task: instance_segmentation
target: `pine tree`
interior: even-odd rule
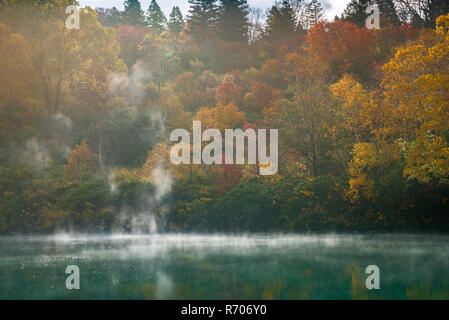
[[[272,6],[268,13],[266,23],[266,29],[265,31],[268,36],[273,37],[282,33],[281,22],[282,17],[279,10],[277,6]]]
[[[399,25],[400,23],[399,17],[396,10],[393,0],[376,0],[375,2],[379,7],[381,14],[387,18],[389,23],[391,23],[395,25]]]
[[[284,1],[280,7],[274,5],[270,10],[267,17],[267,22],[266,33],[269,37],[276,38],[282,38],[294,34],[296,30],[296,22],[295,15],[293,10],[287,1]]]
[[[198,39],[203,38],[210,36],[214,33],[217,23],[218,13],[217,0],[188,0],[190,7],[189,11],[188,22],[192,36]]]
[[[178,6],[173,7],[173,8],[169,18],[168,27],[171,32],[175,34],[178,34],[184,29],[185,25],[182,14]]]
[[[232,41],[237,41],[248,42],[248,28],[249,24],[248,19],[248,7],[247,0],[220,0],[219,15],[218,26],[217,26],[220,36],[223,40]]]
[[[108,27],[112,27],[116,28],[119,26],[123,24],[122,17],[122,12],[120,11],[115,7],[111,8],[98,8],[96,9],[98,16],[98,20],[103,26]]]
[[[343,14],[343,20],[354,23],[360,27],[365,27],[367,18],[371,14],[366,12],[367,8],[371,5],[377,5],[382,16],[382,17],[387,19],[389,23],[398,25],[400,22],[393,0],[351,0]]]
[[[372,0],[351,0],[351,2],[349,3],[344,11],[343,16],[343,20],[354,23],[355,24],[360,27],[361,27],[365,26],[368,15],[366,12],[367,7],[372,4]]]
[[[293,9],[288,1],[284,1],[281,7],[280,8],[280,12],[283,19],[284,27],[285,30],[289,32],[289,31],[293,32],[296,31],[297,26],[296,25],[296,20],[295,13]]]
[[[318,0],[312,0],[306,5],[305,12],[305,17],[307,26],[305,27],[309,28],[311,27],[322,19],[324,15],[324,10],[321,4]]]
[[[161,32],[166,30],[166,26],[167,22],[166,18],[160,7],[156,1],[157,0],[152,0],[149,7],[147,11],[147,22],[148,26],[158,34],[162,33]]]
[[[125,24],[134,26],[137,25],[145,25],[145,19],[143,11],[141,10],[141,6],[139,0],[125,0],[124,5],[123,20]]]

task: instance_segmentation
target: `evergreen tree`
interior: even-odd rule
[[[166,26],[167,22],[166,18],[160,7],[156,1],[157,0],[152,0],[148,9],[147,14],[147,22],[148,26],[158,34],[162,33],[161,32],[166,30]]]
[[[134,26],[137,25],[145,25],[145,19],[143,11],[141,10],[141,6],[139,0],[125,0],[124,4],[123,21],[125,24]]]
[[[372,4],[372,0],[351,0],[351,2],[349,3],[344,11],[343,15],[343,19],[346,21],[351,22],[355,24],[360,27],[361,27],[365,26],[368,15],[366,12],[367,7]]]
[[[115,7],[111,8],[105,8],[107,9],[102,8],[98,8],[96,9],[98,16],[98,21],[103,25],[101,26],[109,27],[113,27],[115,28],[123,24],[122,13]]]
[[[401,14],[401,19],[407,21],[411,21],[414,26],[417,27],[434,28],[436,20],[439,16],[443,15],[447,15],[449,12],[449,0],[413,0],[415,1],[407,0],[395,0],[395,5],[398,10],[397,12]]]
[[[188,0],[190,6],[188,19],[188,23],[190,27],[190,31],[195,38],[203,38],[211,35],[215,30],[217,22],[218,15],[218,11],[217,0]]]
[[[169,18],[168,27],[171,32],[175,34],[179,33],[184,29],[185,25],[182,14],[178,6],[173,7],[173,8]]]
[[[296,31],[297,25],[296,20],[295,13],[293,9],[288,1],[284,1],[281,6],[280,9],[280,13],[283,19],[284,28],[288,33],[291,29],[292,32]]]
[[[305,12],[306,27],[309,28],[322,19],[324,15],[324,10],[321,4],[318,0],[312,0],[306,5]]]
[[[232,41],[237,41],[248,42],[248,28],[249,24],[248,19],[248,7],[247,0],[220,0],[219,15],[218,25],[218,29],[220,36],[223,40]]]
[[[379,7],[379,9],[383,17],[384,16],[387,20],[388,18],[388,22],[397,25],[401,24],[400,23],[399,17],[396,10],[393,0],[376,0],[375,2]]]
[[[293,10],[287,1],[284,1],[280,7],[274,5],[270,10],[267,17],[266,28],[266,33],[269,37],[278,38],[286,37],[286,36],[294,34],[296,30],[296,22],[295,15]]]
[[[375,4],[378,6],[380,12],[383,19],[387,19],[389,23],[392,23],[397,25],[401,23],[400,22],[393,0],[351,0],[343,14],[343,20],[354,23],[360,27],[364,27],[366,25],[366,21],[370,13],[366,13],[368,6]]]

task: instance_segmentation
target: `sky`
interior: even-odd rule
[[[346,7],[346,4],[351,0],[320,0],[326,11],[326,18],[331,21],[336,15],[340,15]],[[94,8],[99,7],[107,8],[116,7],[122,10],[124,0],[78,0],[81,6],[90,6]],[[186,15],[188,10],[188,0],[157,0],[158,3],[166,15],[168,16],[173,6],[177,5],[181,10],[184,16]],[[274,0],[248,0],[249,6],[259,8],[264,10],[269,7],[274,3]],[[143,10],[147,10],[151,1],[152,0],[140,0],[141,5]]]

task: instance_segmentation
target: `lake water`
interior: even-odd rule
[[[0,299],[430,299],[449,299],[449,236],[414,235],[249,235],[243,236],[217,235],[76,236],[57,235],[50,237],[14,237],[0,238]],[[67,290],[65,284],[67,276],[65,272],[68,265],[77,265],[80,270],[80,290]],[[369,275],[364,272],[368,265],[377,265],[380,270],[380,290],[368,290],[364,283]]]

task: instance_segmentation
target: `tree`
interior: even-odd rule
[[[96,8],[96,10],[98,14],[98,21],[105,27],[112,27],[116,28],[123,24],[123,21],[122,12],[117,9],[116,7],[111,7],[113,8]]]
[[[70,181],[77,181],[82,182],[82,180],[92,175],[93,171],[95,167],[94,162],[94,157],[90,151],[85,140],[83,140],[81,144],[76,146],[67,159],[67,164],[64,168],[64,177]]]
[[[223,40],[230,41],[235,41],[248,42],[248,5],[246,0],[220,0],[219,14],[219,18],[217,26],[220,36]]]
[[[289,71],[286,74],[289,85],[282,98],[273,102],[264,109],[265,119],[270,128],[280,128],[279,144],[281,148],[279,154],[283,155],[284,163],[294,171],[290,174],[315,178],[321,175],[331,173],[333,168],[344,168],[344,164],[341,158],[337,157],[337,151],[340,144],[335,134],[331,128],[340,120],[328,86],[329,76],[329,67],[318,58],[310,53],[303,55],[296,53],[289,53],[284,62],[284,68]],[[281,167],[281,172],[285,168]]]
[[[148,32],[148,28],[141,25],[135,26],[119,26],[116,30],[116,38],[118,43],[120,47],[120,56],[127,65],[129,69],[136,63],[140,56],[138,46]]]
[[[147,25],[158,34],[162,33],[161,32],[166,30],[166,27],[167,21],[165,16],[161,9],[157,3],[156,0],[152,0],[148,9],[146,21],[147,21]]]
[[[223,105],[219,103],[213,108],[208,108],[206,107],[200,108],[194,117],[194,120],[202,122],[202,128],[214,128],[219,130],[222,132],[227,129],[233,129],[240,128],[243,126],[245,119],[245,114],[239,110],[232,102],[226,105]]]
[[[65,28],[64,18],[61,14],[60,7],[48,6],[41,5],[37,6],[16,6],[12,5],[4,8],[1,13],[5,15],[5,19],[11,19],[15,20],[7,23],[12,26],[17,24],[32,50],[31,52],[32,64],[38,76],[35,87],[39,89],[41,98],[48,113],[53,114],[58,112],[60,107],[64,89],[64,83],[75,68],[80,62],[79,50],[75,49],[76,35]],[[46,20],[41,23],[42,19]]]
[[[141,5],[139,0],[125,0],[124,5],[123,20],[125,24],[133,26],[138,25],[146,25],[145,20],[144,13],[141,8]]]
[[[270,10],[267,16],[266,27],[266,34],[270,37],[275,39],[278,38],[285,38],[295,34],[296,28],[297,26],[294,12],[290,5],[286,0],[279,6],[273,6]]]
[[[257,8],[249,8],[248,29],[248,39],[250,43],[254,43],[258,40],[261,39],[264,33],[263,22],[263,12],[261,9]]]
[[[281,95],[281,90],[275,90],[269,86],[265,83],[260,81],[256,81],[251,85],[250,90],[243,98],[243,106],[245,111],[254,111],[261,112],[264,108],[268,107],[271,103],[279,99]]]
[[[408,0],[396,0],[396,5],[397,5],[399,14],[404,21],[412,21],[415,27],[434,28],[438,17],[449,13],[449,2],[445,0],[416,0],[412,1]]]
[[[372,131],[376,125],[375,119],[378,114],[378,108],[374,105],[373,105],[368,91],[350,75],[344,74],[342,78],[336,83],[330,86],[334,96],[339,103],[339,112],[343,115],[345,122],[341,124],[342,130],[346,131],[351,138],[352,142],[360,143],[365,141],[369,141],[373,138]]]
[[[324,10],[322,7],[321,3],[317,0],[312,0],[306,5],[305,10],[305,26],[307,29],[311,27],[318,22],[321,21],[324,15]]]
[[[14,33],[4,25],[0,23],[0,54],[2,62],[0,65],[0,149],[5,146],[12,143],[12,141],[23,136],[23,129],[30,128],[30,123],[37,117],[33,113],[34,109],[29,107],[32,105],[40,106],[39,102],[34,102],[33,95],[33,80],[35,80],[37,75],[34,71],[31,60],[31,50],[24,37],[18,34]]]
[[[449,15],[437,19],[437,30],[424,35],[419,39],[405,47],[398,49],[394,57],[383,67],[384,77],[381,86],[383,90],[382,95],[373,94],[368,98],[361,87],[348,79],[343,78],[339,83],[333,86],[333,92],[345,101],[341,108],[348,112],[348,124],[358,123],[359,133],[369,129],[369,134],[364,134],[364,141],[359,141],[354,145],[352,159],[348,166],[350,188],[346,194],[353,201],[362,198],[374,198],[376,193],[388,186],[391,171],[395,170],[410,181],[418,182],[429,187],[449,184],[449,145],[448,140],[449,106],[448,99],[449,77],[440,71],[448,68],[449,36]]]
[[[119,57],[120,48],[115,38],[115,31],[110,28],[103,28],[97,20],[95,11],[88,7],[81,11],[81,29],[83,32],[73,34],[80,36],[75,44],[79,49],[79,64],[67,82],[71,84],[69,88],[72,94],[79,104],[72,105],[72,112],[82,112],[87,119],[88,117],[90,124],[90,130],[93,136],[93,142],[97,144],[98,159],[101,169],[105,174],[106,170],[104,165],[103,152],[103,142],[107,116],[113,109],[113,100],[108,90],[109,86],[108,75],[127,71],[126,66]]]
[[[216,93],[215,98],[217,102],[223,105],[226,105],[232,102],[234,103],[238,103],[239,101],[240,95],[238,87],[231,81],[224,81],[221,85],[216,88]]]
[[[189,30],[193,37],[196,39],[202,40],[210,37],[216,33],[216,26],[219,14],[217,3],[217,0],[188,0],[190,6],[189,11],[189,15],[187,21],[189,26]]]
[[[175,34],[179,34],[184,28],[185,27],[185,23],[181,12],[178,6],[173,7],[173,8],[169,18],[168,27],[171,32]]]
[[[33,68],[31,62],[31,49],[26,45],[26,40],[23,36],[14,33],[4,25],[0,23],[0,54],[2,62],[0,65],[0,110],[5,106],[12,103],[17,103],[24,102],[29,95],[32,87],[31,79],[33,75]]]
[[[396,25],[400,24],[399,18],[394,4],[393,0],[352,0],[347,6],[342,16],[343,20],[354,23],[360,27],[365,27],[367,18],[371,14],[366,12],[368,6],[373,5],[377,5],[381,14],[381,27],[383,28],[385,24],[392,24]]]
[[[335,22],[320,22],[314,25],[308,32],[306,41],[309,45],[309,50],[330,66],[333,76],[339,79],[345,73],[353,74],[366,81],[370,80],[373,70],[374,55],[372,51],[374,40],[374,35],[373,31],[365,28],[358,28],[355,24],[339,20]]]
[[[385,119],[384,126],[378,131],[383,140],[398,146],[398,151],[405,147],[407,151],[407,165],[404,171],[404,176],[426,183],[434,181],[442,183],[449,183],[449,146],[448,139],[449,107],[448,98],[449,78],[448,74],[440,71],[449,69],[449,14],[436,19],[437,30],[433,32],[440,36],[431,40],[430,44],[424,45],[416,43],[398,50],[394,58],[384,66],[385,77],[382,84],[385,91],[385,99],[383,103],[385,110]]]
[[[143,60],[151,71],[152,76],[158,87],[158,92],[160,95],[162,86],[169,76],[172,75],[179,64],[179,59],[175,48],[176,42],[175,35],[174,35],[167,31],[160,34],[154,32],[150,32],[146,34],[139,47],[140,52]]]
[[[281,154],[284,154],[286,158],[301,165],[304,170],[304,175],[315,178],[323,174],[327,174],[329,163],[335,163],[335,161],[331,161],[330,153],[333,149],[332,135],[330,129],[332,121],[335,121],[335,116],[331,99],[328,91],[324,85],[318,81],[309,81],[311,82],[299,83],[291,86],[287,92],[288,98],[277,101],[271,115],[267,119],[273,127],[284,128],[281,130],[280,143],[283,147]]]
[[[351,0],[350,4],[349,2],[343,14],[343,19],[348,22],[351,22],[355,24],[359,27],[363,27],[365,26],[368,15],[366,12],[367,7],[372,3],[372,0]]]
[[[389,24],[398,25],[400,24],[399,16],[398,16],[394,2],[394,0],[375,0],[375,2],[379,7],[380,12],[382,16],[381,17],[381,27],[383,22],[382,19],[389,23]]]

